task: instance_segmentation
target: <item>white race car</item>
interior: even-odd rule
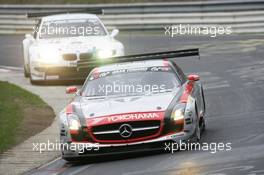
[[[124,55],[124,48],[123,44],[115,39],[113,38],[120,32],[115,28],[110,35],[105,26],[97,16],[92,14],[61,14],[57,15],[54,15],[43,17],[39,22],[34,30],[33,35],[27,33],[23,42],[24,72],[25,76],[30,78],[31,83],[49,80],[84,80],[87,76],[90,70],[78,66],[79,62],[101,59],[102,60],[111,57]]]

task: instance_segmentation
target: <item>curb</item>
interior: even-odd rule
[[[55,119],[50,126],[36,135],[31,137],[25,141],[5,152],[1,155],[0,160],[0,172],[5,172],[12,175],[21,174],[35,168],[37,168],[51,161],[60,156],[60,151],[44,151],[40,153],[33,150],[33,143],[47,143],[47,139],[51,142],[55,143],[59,141],[58,126],[57,122],[59,113],[64,106],[68,103],[68,99],[65,94],[65,86],[43,86],[45,87],[37,86],[32,86],[27,79],[23,77],[23,74],[19,71],[15,71],[2,66],[3,70],[7,70],[7,72],[0,74],[0,80],[9,82],[17,85],[31,92],[40,96],[48,105],[52,107],[56,115]],[[20,68],[15,68],[15,70],[20,70]]]

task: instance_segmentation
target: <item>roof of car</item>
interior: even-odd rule
[[[99,72],[104,72],[118,70],[127,69],[131,69],[147,67],[164,66],[168,66],[168,64],[169,64],[167,60],[159,59],[161,60],[152,60],[138,61],[130,62],[118,63],[107,65],[102,66],[94,68],[92,72],[94,71]]]
[[[98,17],[97,16],[93,14],[81,13],[77,13],[75,14],[63,14],[53,15],[47,16],[42,18],[43,21],[61,20],[74,19],[98,19]]]

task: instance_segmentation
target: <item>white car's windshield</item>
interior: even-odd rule
[[[140,70],[133,71],[130,69],[126,69],[106,72],[96,73],[91,74],[88,78],[88,80],[84,86],[82,96],[92,97],[107,96],[120,96],[143,95],[150,95],[160,93],[172,92],[174,90],[179,87],[179,82],[174,72],[168,67],[149,67],[147,68],[143,68]]]
[[[73,19],[69,20],[61,20],[47,21],[43,22],[39,35],[39,39],[56,38],[70,37],[87,36],[101,36],[106,35],[106,32],[104,28],[98,19]]]

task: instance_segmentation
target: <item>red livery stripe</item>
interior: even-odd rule
[[[187,103],[187,102],[189,96],[192,92],[193,91],[193,87],[194,83],[192,82],[188,82],[188,84],[187,84],[183,93],[180,99],[180,102],[183,103]]]
[[[108,124],[125,122],[134,121],[138,121],[157,120],[163,120],[164,116],[164,111],[152,111],[148,112],[140,112],[126,113],[110,115],[98,117],[90,118],[87,119],[87,126],[91,126],[104,125]]]
[[[73,112],[73,105],[71,103],[67,105],[69,106],[66,107],[66,114],[69,115],[67,114],[72,114]]]

